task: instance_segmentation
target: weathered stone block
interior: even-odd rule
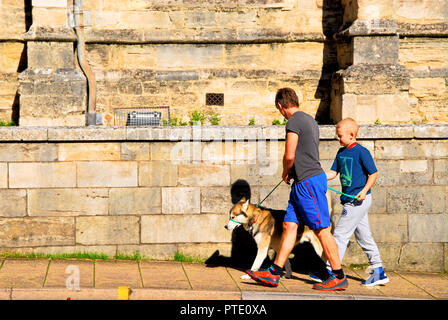
[[[41,141],[47,141],[48,139],[48,132],[47,128],[43,127],[15,127],[12,133],[13,138],[12,139],[12,140],[17,141],[30,141],[34,142]]]
[[[74,245],[75,240],[74,227],[74,218],[67,217],[59,218],[42,218],[4,218],[0,219],[0,246],[5,247],[25,247],[57,245]]]
[[[177,188],[171,187],[167,188],[162,188],[162,213],[167,214],[193,214],[201,212],[200,207],[200,188],[196,187],[179,187]]]
[[[397,269],[398,265],[397,261],[400,254],[400,243],[383,243],[377,242],[378,249],[379,249],[383,265],[387,269]],[[363,252],[362,248],[354,241],[350,241],[345,254],[342,262],[344,266],[348,266],[351,264],[359,265],[368,264],[368,259],[367,255]]]
[[[228,219],[226,215],[205,214],[200,215],[158,215],[142,216],[141,225],[141,243],[188,243],[195,242],[199,243],[216,242],[225,242],[230,241],[231,233],[227,230],[224,227]]]
[[[422,215],[418,214],[410,214],[408,218],[409,220],[409,242],[448,242],[448,214],[426,214]]]
[[[221,166],[219,165],[184,165],[180,164],[179,167],[179,184],[186,186],[226,186],[230,185],[230,169],[228,165]]]
[[[139,218],[134,216],[106,216],[104,217],[77,217],[76,222],[76,243],[83,245],[94,245],[117,244],[139,244]]]
[[[416,271],[439,272],[444,269],[443,256],[443,243],[408,243],[403,245],[401,253],[399,257],[399,268],[412,271]]]
[[[0,189],[0,202],[2,205],[0,212],[0,216],[5,217],[15,217],[26,216],[27,198],[27,190],[16,190]]]
[[[29,192],[28,201],[28,211],[30,216],[69,216],[92,215],[108,215],[108,203],[109,193],[107,189],[33,189],[28,191]]]
[[[2,73],[16,73],[19,65],[20,58],[24,48],[24,44],[17,42],[2,42],[0,45],[0,52],[2,53],[2,57],[0,59],[0,70],[2,70]],[[3,23],[1,27],[4,27]]]
[[[201,45],[182,45],[174,44],[172,45],[166,45],[157,47],[157,66],[159,69],[170,68],[190,68],[207,66],[207,65],[224,67],[224,47],[220,44],[203,46]]]
[[[57,157],[59,161],[76,161],[99,160],[120,160],[120,143],[61,143],[57,145]]]
[[[0,144],[0,161],[9,162],[41,161],[43,162],[50,161],[57,161],[57,146],[53,144],[41,144],[31,143],[27,144],[21,143],[23,144]]]
[[[389,141],[380,141],[375,142],[375,159],[436,159],[448,157],[448,141],[441,140],[431,141],[421,141],[417,140],[407,141],[396,141],[392,143]]]
[[[151,143],[151,160],[158,160],[167,161],[165,160],[174,161],[174,160],[181,161],[189,161],[191,157],[190,155],[189,142],[177,142],[179,143],[172,142],[167,143]],[[184,145],[188,148],[183,148]]]
[[[77,162],[77,181],[78,187],[138,187],[138,167],[137,162],[131,162],[119,161],[115,162],[107,161],[93,161],[89,162]]]
[[[417,188],[410,188],[407,186],[396,186],[393,188],[388,188],[387,195],[387,209],[388,213],[444,213],[446,209],[446,192],[445,187],[433,186],[420,186]]]
[[[275,185],[281,180],[282,166],[281,161],[271,163],[267,166],[242,165],[231,165],[231,182],[241,179],[246,180],[251,186],[264,185]]]
[[[122,160],[150,160],[150,147],[149,143],[121,143],[121,147],[120,158]]]
[[[150,162],[139,162],[139,186],[176,186],[178,179],[178,166],[166,161],[152,161]]]
[[[409,93],[416,97],[420,99],[429,98],[435,99],[437,96],[446,89],[445,80],[444,78],[410,78],[410,84]]]
[[[9,163],[9,188],[43,188],[76,187],[76,163],[71,163],[54,162],[50,163]]]
[[[122,140],[126,140],[126,128],[112,127],[86,127],[70,127],[52,128],[48,128],[48,140],[51,141],[101,141]]]
[[[432,160],[377,160],[376,163],[379,173],[378,179],[376,183],[377,185],[384,186],[407,185],[432,184],[433,178],[433,169]]]
[[[354,48],[353,55],[353,64],[385,64],[396,65],[398,60],[399,36],[370,36],[368,37],[353,37],[353,44]]]
[[[178,250],[178,244],[141,244],[139,245],[117,245],[117,252],[130,255],[134,254],[138,252],[143,258],[147,258],[157,260],[172,260]]]
[[[260,206],[277,210],[285,210],[288,205],[289,198],[291,189],[291,186],[289,186],[284,183],[282,183]],[[252,204],[257,205],[259,201],[263,200],[273,189],[275,185],[273,186],[259,186],[256,191],[254,188],[254,195],[258,194],[260,199],[256,202],[253,198],[251,202]]]
[[[444,159],[440,159],[442,160],[434,160],[434,182],[435,184],[439,184],[448,185],[448,160]]]
[[[206,187],[201,189],[201,212],[206,213],[214,213],[228,215],[229,211],[232,206],[231,199],[230,187],[216,187],[210,188]]]
[[[369,218],[372,234],[376,242],[391,243],[405,243],[409,241],[408,236],[408,223],[406,214],[371,214]]]
[[[8,186],[8,165],[5,163],[0,163],[0,188],[7,188]]]
[[[110,189],[109,212],[110,215],[131,215],[152,214],[161,213],[161,193],[160,188],[114,188]]]
[[[231,257],[232,243],[214,243],[210,244],[206,243],[199,243],[189,244],[179,243],[178,246],[178,251],[189,257],[197,257],[205,259],[210,258],[218,249],[219,254],[227,257]]]
[[[42,69],[53,68],[54,70],[59,69],[74,69],[75,65],[74,61],[73,46],[73,42],[50,42],[30,41],[27,46],[28,54],[28,67],[31,69]]]
[[[441,125],[422,125],[414,126],[415,137],[418,138],[425,138],[429,139],[440,138],[448,138],[448,126],[443,124]]]

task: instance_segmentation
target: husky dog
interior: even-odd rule
[[[241,225],[245,228],[254,239],[258,248],[256,257],[250,270],[258,270],[266,257],[270,248],[277,252],[279,248],[283,229],[283,221],[285,214],[285,210],[274,210],[265,208],[257,207],[249,202],[246,198],[242,198],[239,202],[234,205],[230,211],[230,217],[228,223],[224,226],[228,230],[232,230]],[[320,242],[314,232],[307,227],[300,223],[296,243],[310,242],[317,254],[322,258],[323,250]],[[288,258],[285,264],[286,273],[285,278],[291,278],[292,271],[290,263]],[[249,279],[249,275],[244,275],[240,278]]]

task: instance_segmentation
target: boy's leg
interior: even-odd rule
[[[370,193],[364,201],[362,206],[364,206],[365,212],[359,222],[355,231],[355,236],[358,243],[366,254],[368,258],[370,266],[374,268],[382,267],[382,263],[380,254],[376,243],[373,237],[371,232],[370,227],[368,216],[368,209],[370,208],[372,201]]]
[[[364,203],[360,206],[354,206],[353,204],[349,203],[344,204],[342,214],[337,223],[334,229],[333,234],[338,247],[338,252],[341,264],[345,254],[349,240],[357,228],[360,221],[363,217],[367,215],[368,209],[371,206],[365,206]],[[330,261],[327,261],[327,266],[330,267]],[[367,207],[367,210],[363,209]]]

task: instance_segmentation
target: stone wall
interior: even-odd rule
[[[83,5],[83,33],[86,44],[86,57],[96,76],[97,92],[96,111],[104,115],[104,125],[115,125],[115,109],[167,105],[171,106],[171,115],[186,120],[194,109],[222,114],[222,125],[246,125],[252,117],[256,124],[270,125],[274,119],[280,120],[271,102],[276,89],[281,86],[291,86],[300,94],[304,109],[322,123],[333,123],[343,116],[350,115],[362,123],[444,123],[448,121],[447,100],[448,63],[447,59],[448,13],[446,2],[441,0],[410,1],[398,0],[377,1],[371,0],[224,0],[208,1],[186,0],[165,1],[153,0],[84,0]],[[87,84],[75,60],[76,37],[73,28],[73,1],[37,0],[18,1],[4,0],[0,2],[0,120],[8,121],[12,118],[23,126],[44,125],[82,125],[85,117]],[[205,105],[205,93],[224,93],[224,106]],[[67,87],[66,82],[76,82],[75,88]],[[42,109],[41,103],[46,100],[48,105]]]
[[[178,251],[190,256],[209,257],[217,248],[225,257],[231,254],[231,232],[224,229],[231,206],[231,186],[238,180],[245,180],[251,187],[252,203],[259,203],[280,180],[282,155],[284,147],[284,126],[221,127],[194,126],[173,128],[94,128],[62,128],[52,127],[0,128],[0,197],[2,205],[0,212],[0,250],[8,251],[55,253],[86,251],[110,254],[139,252],[145,256],[160,259],[170,259]],[[373,190],[374,201],[370,214],[373,235],[378,243],[386,268],[427,271],[448,271],[448,130],[447,125],[360,126],[359,141],[370,150],[381,174]],[[321,137],[320,150],[322,166],[327,171],[339,147],[335,137],[335,126],[320,126]],[[283,184],[262,204],[279,210],[285,208],[289,194],[289,187]],[[367,263],[366,257],[352,238],[344,263]],[[336,193],[328,192],[329,200],[334,220],[340,215],[341,207]],[[339,181],[332,181],[330,185],[338,189]]]

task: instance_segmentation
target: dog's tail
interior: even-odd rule
[[[313,243],[313,241],[314,239],[312,234],[308,232],[307,232],[303,234],[299,242],[301,244],[305,242],[308,242]]]
[[[305,242],[309,242],[313,247],[318,256],[322,258],[325,262],[325,257],[324,255],[322,246],[320,242],[317,238],[313,231],[308,231],[310,232],[305,232],[302,236],[299,242],[301,244]]]

